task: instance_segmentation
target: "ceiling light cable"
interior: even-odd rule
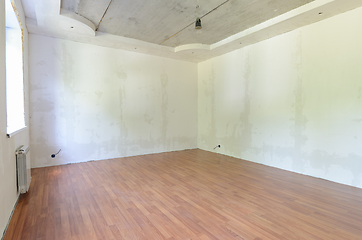
[[[113,0],[110,0],[110,1],[101,18],[97,26],[96,27],[95,32],[97,32],[100,25],[103,20],[103,19],[109,8]]]
[[[189,27],[195,24],[195,22],[193,22],[191,23],[180,30],[171,36],[167,38],[162,42],[159,44],[161,45],[178,34]],[[201,19],[207,15],[214,11],[223,5],[230,1],[231,0],[227,0],[225,1],[219,5],[202,16],[199,18]]]

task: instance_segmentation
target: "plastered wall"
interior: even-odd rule
[[[215,150],[220,153],[288,170],[355,186],[362,187],[362,41],[362,8],[354,10],[230,53],[198,64],[198,148],[212,151],[215,146],[220,144],[222,148]]]
[[[5,62],[5,4],[3,0],[0,3],[0,78],[0,238],[1,238],[5,229],[14,206],[17,200],[18,195],[16,181],[16,167],[15,150],[21,145],[29,145],[29,128],[28,128],[21,132],[10,138],[7,138],[6,100],[6,78],[5,71],[6,67]],[[24,28],[24,77],[25,99],[25,122],[27,126],[29,126],[28,95],[28,34],[26,28]],[[23,10],[20,1],[15,1],[19,15],[22,21],[25,21]],[[30,164],[30,152],[27,159]]]
[[[31,146],[33,159],[32,166],[36,167],[129,156],[193,148],[197,148],[197,64],[80,43],[35,35],[30,34],[30,69]],[[54,159],[49,156],[60,149],[62,151]]]

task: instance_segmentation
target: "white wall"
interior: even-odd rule
[[[91,45],[30,34],[30,69],[31,147],[34,167],[62,164],[74,162],[114,158],[193,148],[197,148],[197,64]],[[49,155],[63,149],[56,158],[52,159]]]
[[[27,129],[10,138],[7,138],[6,133],[7,126],[6,111],[6,97],[5,56],[5,5],[3,0],[0,3],[0,80],[0,155],[0,236],[1,238],[9,219],[10,215],[16,202],[17,198],[16,173],[16,168],[15,149],[21,145],[29,145],[29,131]],[[25,99],[25,120],[27,127],[29,122],[28,99],[28,40],[28,34],[26,29],[24,26],[24,77]],[[21,6],[20,1],[15,1],[22,22],[24,22],[24,14]],[[29,156],[28,160],[28,164],[30,160]]]
[[[218,144],[222,144],[221,153],[354,186],[362,187],[362,138],[362,98],[361,71],[362,50],[361,17],[362,9],[360,8],[198,64],[190,63],[34,35],[30,35],[31,145],[34,167],[136,155],[198,147],[207,150],[211,150]],[[49,156],[61,148],[61,152],[54,160]]]
[[[212,150],[217,144],[221,144],[220,153],[288,170],[331,180],[337,182],[362,187],[362,30],[362,7],[326,20],[302,28],[207,61],[199,64],[198,73],[199,86],[198,91],[198,145],[201,149]]]

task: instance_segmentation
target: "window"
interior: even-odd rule
[[[6,90],[7,112],[7,133],[8,137],[25,127],[24,100],[24,91],[23,56],[23,47],[21,23],[19,22],[18,17],[12,5],[11,0],[5,0],[6,10]]]

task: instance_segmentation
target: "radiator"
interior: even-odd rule
[[[29,151],[29,147],[23,145],[16,149],[16,151],[17,179],[17,185],[20,192],[21,193],[26,193],[28,190],[30,182],[27,180],[30,179],[30,166],[27,166],[27,155]]]

